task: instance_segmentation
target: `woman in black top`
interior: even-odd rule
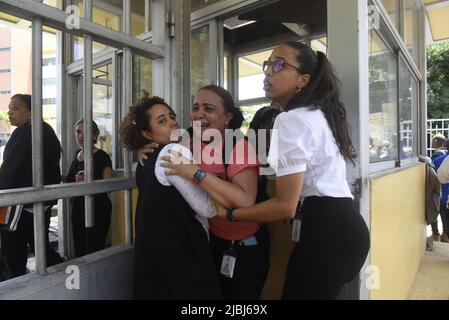
[[[105,239],[110,226],[112,205],[110,199],[106,193],[94,195],[94,204],[95,224],[93,228],[85,228],[85,216],[84,197],[76,197],[71,199],[72,211],[72,224],[74,239],[76,257],[78,257],[101,250],[105,248]],[[76,152],[67,176],[66,182],[84,182],[84,122],[81,118],[75,125],[75,133],[77,142],[81,148]],[[113,178],[112,163],[110,157],[106,152],[93,146],[93,158],[94,180],[109,179]],[[97,142],[99,131],[97,124],[93,121],[93,145]]]
[[[4,160],[0,168],[0,190],[29,187],[33,186],[32,171],[32,143],[31,112],[32,96],[25,94],[16,94],[11,99],[8,114],[11,125],[17,127],[12,134],[4,150]],[[26,268],[28,253],[28,245],[34,252],[33,204],[25,204],[15,232],[2,232],[2,252],[6,257],[12,278],[26,274]],[[49,124],[43,121],[43,152],[44,185],[59,184],[61,180],[61,176],[59,163],[61,152],[61,147],[55,132]],[[46,254],[48,267],[64,262],[57,252],[50,247],[48,232],[46,232]],[[52,206],[58,202],[54,200],[45,202],[45,230],[49,229]]]
[[[139,192],[136,214],[135,231],[134,274],[134,285],[135,299],[174,299],[178,300],[205,299],[221,299],[221,290],[209,246],[207,235],[195,212],[180,192],[175,185],[162,184],[158,178],[156,171],[158,157],[166,145],[170,144],[170,136],[173,131],[179,128],[174,112],[163,99],[156,97],[144,99],[132,107],[122,124],[121,131],[122,141],[126,148],[133,151],[142,148],[145,144],[152,142],[160,144],[146,160],[143,166],[139,164],[136,171],[136,180]]]

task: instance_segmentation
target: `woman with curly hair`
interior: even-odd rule
[[[143,166],[139,164],[136,171],[136,181],[139,192],[136,215],[135,230],[135,254],[134,261],[135,275],[134,287],[136,299],[221,299],[221,292],[208,241],[207,218],[217,214],[213,202],[207,194],[189,180],[173,176],[166,176],[160,164],[160,158],[167,155],[170,149],[175,148],[191,160],[191,151],[176,144],[170,144],[170,138],[173,132],[179,128],[174,111],[161,97],[144,98],[131,108],[122,124],[121,131],[122,142],[127,149],[135,151],[150,143],[159,145],[145,161]]]

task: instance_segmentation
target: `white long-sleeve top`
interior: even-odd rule
[[[217,211],[214,202],[207,192],[197,185],[194,184],[190,181],[180,176],[172,175],[167,176],[165,173],[166,169],[160,166],[162,162],[161,158],[165,156],[170,156],[169,151],[172,149],[182,154],[187,159],[192,160],[193,158],[191,151],[187,148],[178,144],[169,144],[160,151],[155,167],[155,174],[158,182],[165,186],[174,186],[180,193],[186,201],[196,213],[196,218],[203,226],[209,237],[209,229],[208,218],[211,218],[217,215]]]
[[[449,157],[446,157],[441,164],[437,171],[438,178],[441,184],[444,184],[449,183]]]

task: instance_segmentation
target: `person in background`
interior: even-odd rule
[[[436,134],[432,139],[432,146],[433,150],[431,158],[433,160],[438,157],[447,153],[447,150],[445,145],[446,141],[446,137],[443,134],[439,133],[440,134]]]
[[[4,150],[4,160],[0,169],[0,190],[29,187],[33,187],[32,160],[32,145],[31,112],[32,96],[25,94],[16,94],[10,99],[8,115],[11,125],[17,127],[12,134]],[[2,231],[2,254],[6,256],[11,278],[26,274],[26,267],[28,255],[28,246],[34,252],[34,237],[33,204],[25,204],[15,231]],[[45,185],[57,184],[61,182],[60,162],[61,152],[60,142],[51,126],[43,121],[43,150],[44,181]],[[54,200],[45,203],[45,228],[46,248],[47,267],[64,261],[57,252],[50,247],[48,232],[51,215],[51,208],[58,202]]]
[[[449,162],[445,160],[449,157],[449,152],[438,157],[433,160],[433,164],[437,170],[438,178],[441,184],[440,210],[439,212],[442,222],[443,228],[443,232],[441,235],[433,233],[433,240],[438,241],[437,236],[441,242],[449,243],[449,211],[448,207],[449,187]],[[445,148],[448,149],[449,147],[449,138],[445,142]],[[435,226],[437,223],[435,220]]]
[[[110,226],[112,206],[109,196],[105,193],[94,195],[94,205],[95,225],[90,228],[85,228],[85,206],[84,197],[76,197],[71,199],[72,213],[72,224],[76,257],[78,257],[101,250],[105,248],[105,239]],[[84,147],[86,142],[84,139],[84,120],[80,119],[75,126],[75,134],[76,140],[81,149],[76,151],[68,172],[65,183],[84,182]],[[92,142],[93,158],[94,180],[109,179],[113,178],[112,162],[108,154],[104,151],[95,147],[100,132],[97,125],[93,120],[92,124],[93,140]]]
[[[440,133],[435,135],[432,139],[432,146],[433,150],[432,154],[431,159],[435,166],[435,162],[433,162],[435,159],[447,154],[446,141],[446,137]],[[433,241],[440,241],[442,235],[440,235],[439,231],[438,222],[438,218],[431,224],[432,232],[432,237]],[[446,222],[441,215],[443,227],[444,241],[447,237],[447,225],[445,229]],[[446,198],[445,202],[448,200]]]

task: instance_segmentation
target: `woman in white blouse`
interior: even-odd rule
[[[250,207],[234,209],[219,208],[219,215],[232,220],[255,221],[266,222],[283,219],[293,219],[292,240],[297,243],[290,256],[284,289],[284,299],[336,299],[343,285],[356,277],[364,263],[369,249],[369,233],[363,218],[354,208],[352,195],[346,179],[346,161],[353,162],[356,155],[351,141],[346,119],[346,112],[339,96],[338,80],[329,61],[323,53],[314,51],[308,46],[298,42],[288,42],[274,49],[269,59],[263,66],[265,74],[264,87],[267,96],[283,111],[277,118],[274,126],[268,163],[276,170],[276,196],[269,200]]]

